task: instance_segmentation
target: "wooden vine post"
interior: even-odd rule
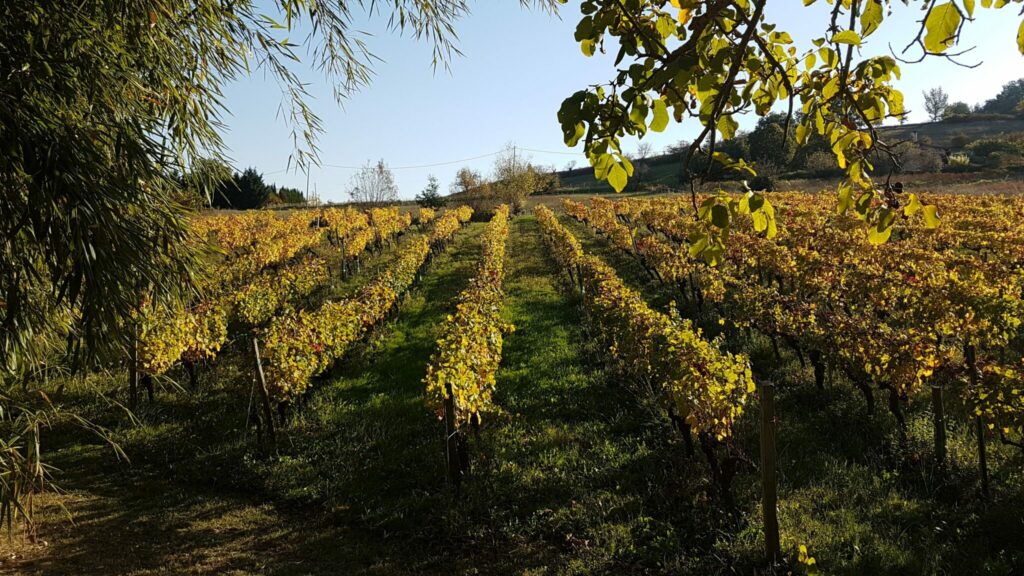
[[[946,463],[947,447],[943,395],[943,387],[940,385],[932,385],[931,389],[933,412],[934,442],[936,463],[939,468],[943,468]]]
[[[982,496],[987,499],[989,496],[989,482],[986,451],[985,424],[980,414],[975,418],[977,442],[977,447]],[[967,366],[970,385],[972,390],[976,392],[978,388],[978,374],[976,362],[976,350],[972,343],[965,346],[964,353]]]
[[[132,336],[132,341],[130,355],[129,378],[129,408],[133,411],[137,408],[138,402],[139,373],[138,362],[138,338],[137,333]]]
[[[775,385],[762,383],[760,387],[761,422],[761,465],[762,487],[762,511],[764,524],[765,550],[766,557],[769,563],[774,564],[780,560],[780,539],[777,512],[777,479],[776,456],[776,423],[774,395],[775,391]]]
[[[272,447],[276,448],[276,436],[272,408],[263,370],[258,342],[258,338],[254,335],[252,339],[255,362],[255,367],[257,382],[257,387],[262,407],[263,417],[265,421],[268,434]]]
[[[446,383],[446,395],[443,403],[445,432],[445,451],[448,477],[457,495],[460,489],[461,484],[462,468],[460,463],[459,440],[459,432],[456,424],[454,401],[451,384]]]
[[[976,418],[977,446],[979,458],[979,468],[981,480],[981,490],[983,498],[988,499],[990,494],[986,452],[985,425],[981,416],[979,414]]]

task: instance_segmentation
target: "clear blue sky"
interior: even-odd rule
[[[357,11],[353,28],[372,34],[367,43],[379,59],[372,84],[352,96],[341,108],[334,102],[329,85],[314,73],[304,74],[312,83],[313,107],[323,119],[326,132],[320,141],[322,166],[310,170],[310,184],[325,201],[342,201],[354,170],[326,165],[356,166],[382,158],[393,167],[402,198],[411,198],[423,188],[430,173],[438,177],[445,194],[456,171],[464,165],[488,173],[494,159],[490,157],[427,168],[398,169],[402,167],[449,162],[494,153],[510,142],[527,149],[555,152],[524,152],[537,164],[564,167],[570,160],[585,166],[584,156],[564,146],[556,116],[561,100],[587,85],[606,81],[613,77],[612,56],[583,57],[572,35],[579,17],[578,1],[563,6],[559,17],[521,8],[516,0],[479,0],[472,3],[472,14],[457,22],[458,46],[464,55],[453,58],[449,72],[432,70],[429,45],[388,31],[385,17],[371,18]],[[968,26],[961,44],[976,47],[963,61],[983,63],[971,71],[934,57],[921,64],[903,65],[903,80],[897,85],[904,91],[912,123],[926,120],[921,91],[941,84],[953,100],[963,100],[973,105],[994,95],[1005,82],[1024,77],[1024,59],[1016,52],[1015,37],[1020,18],[1012,6],[999,11],[981,9],[980,2],[975,21]],[[230,85],[224,94],[231,114],[225,139],[237,169],[254,165],[270,182],[305,189],[306,174],[284,171],[293,146],[288,125],[277,114],[282,99],[276,83],[259,75]],[[822,33],[827,19],[825,2],[805,10],[800,0],[776,0],[769,5],[768,18],[793,34],[800,49]],[[895,15],[869,39],[863,54],[887,53],[889,41],[899,51],[916,32],[918,11],[894,1]],[[695,120],[646,136],[656,151],[698,132]],[[753,127],[756,117],[740,121],[743,128]],[[635,149],[636,140],[626,143],[626,150]]]

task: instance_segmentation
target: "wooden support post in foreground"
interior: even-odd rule
[[[766,557],[769,563],[774,564],[780,559],[780,540],[777,513],[777,480],[776,465],[775,412],[774,398],[775,388],[773,384],[761,384],[760,389],[761,419],[761,465],[762,487],[762,509],[764,524],[765,547]]]
[[[987,464],[985,434],[985,425],[982,418],[979,414],[976,418],[977,451],[978,455],[982,495],[986,500],[989,496],[989,481]],[[967,345],[964,349],[965,361],[966,361],[971,389],[977,391],[978,389],[978,374],[976,358],[976,351],[974,345]]]
[[[931,388],[932,396],[933,416],[934,438],[935,456],[938,467],[941,468],[946,465],[947,448],[943,396],[943,387],[939,385],[933,385]]]
[[[138,402],[139,371],[138,368],[138,338],[133,338],[130,357],[129,378],[129,408],[133,411],[137,408]]]
[[[252,340],[254,353],[258,392],[260,396],[262,406],[262,410],[266,425],[267,432],[273,447],[276,448],[276,439],[275,428],[273,420],[273,413],[268,390],[263,372],[258,342],[258,339],[254,336]]]
[[[456,425],[454,401],[450,384],[446,384],[446,396],[444,402],[445,448],[448,477],[457,495],[461,485],[462,468],[460,463],[459,444],[459,432]]]
[[[979,468],[981,480],[981,492],[984,499],[988,499],[990,495],[989,480],[986,452],[985,425],[980,414],[976,419],[977,446],[979,461]]]

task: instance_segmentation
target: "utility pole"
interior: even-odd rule
[[[309,167],[307,164],[306,169],[306,176],[307,176],[306,180],[305,197],[308,201],[310,197],[309,196],[309,188],[310,174]]]

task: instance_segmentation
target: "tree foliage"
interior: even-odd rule
[[[254,168],[248,168],[241,173],[234,175],[231,179],[222,181],[217,188],[212,200],[212,207],[236,209],[240,210],[260,208],[267,205],[272,195],[271,187],[264,182],[262,175]]]
[[[971,114],[971,108],[967,103],[960,101],[951,103],[943,110],[942,115],[943,119],[959,116],[966,116]]]
[[[303,192],[294,188],[281,186],[281,187],[271,184],[270,187],[271,196],[272,198],[276,197],[282,204],[305,204],[307,200]]]
[[[440,193],[438,179],[431,174],[428,178],[428,184],[415,198],[418,205],[427,208],[436,209],[444,207],[446,202]]]
[[[930,120],[934,122],[941,120],[945,112],[949,105],[949,97],[942,87],[935,87],[923,92],[925,108]]]
[[[993,98],[988,100],[981,106],[979,111],[983,113],[1004,114],[1017,114],[1019,111],[1019,106],[1024,99],[1024,79],[1018,79],[1010,82],[1004,85],[999,93]]]
[[[786,115],[777,113],[767,115],[759,119],[755,128],[748,136],[750,158],[756,163],[767,164],[780,167],[788,164],[794,155],[796,146],[794,134],[786,129]]]
[[[508,204],[514,212],[521,211],[525,205],[526,198],[537,190],[539,179],[538,171],[531,165],[530,159],[517,152],[513,145],[507,144],[503,150],[495,157],[491,187],[499,203]]]
[[[450,185],[450,194],[468,195],[475,189],[485,184],[485,181],[480,173],[467,167],[463,167],[458,170],[454,180]]]
[[[875,127],[885,119],[905,116],[903,94],[892,85],[901,73],[896,57],[890,55],[862,57],[860,50],[886,22],[887,15],[901,6],[888,0],[834,0],[817,29],[821,33],[808,44],[798,46],[791,34],[766,21],[764,11],[767,0],[668,0],[584,0],[575,36],[585,56],[608,50],[615,54],[615,74],[609,82],[577,92],[564,101],[558,114],[567,145],[582,143],[598,178],[622,191],[634,169],[621,147],[620,138],[664,131],[670,121],[696,121],[702,128],[686,152],[686,166],[701,150],[723,166],[753,174],[754,168],[717,151],[718,144],[737,136],[737,115],[751,111],[763,117],[778,107],[786,108],[785,134],[792,130],[799,145],[815,135],[824,137],[845,177],[838,189],[840,212],[852,209],[878,231],[875,238],[887,237],[897,217],[901,201],[889,188],[878,190],[871,177],[870,153],[888,148]],[[924,3],[921,24],[901,57],[910,58],[934,55],[954,58],[960,32],[977,7],[973,1]],[[706,220],[707,246],[717,246],[731,219]],[[694,212],[709,215],[716,211],[700,210],[693,195]],[[1024,35],[1017,36],[1018,49],[1024,49]],[[804,0],[805,8],[817,0]]]

